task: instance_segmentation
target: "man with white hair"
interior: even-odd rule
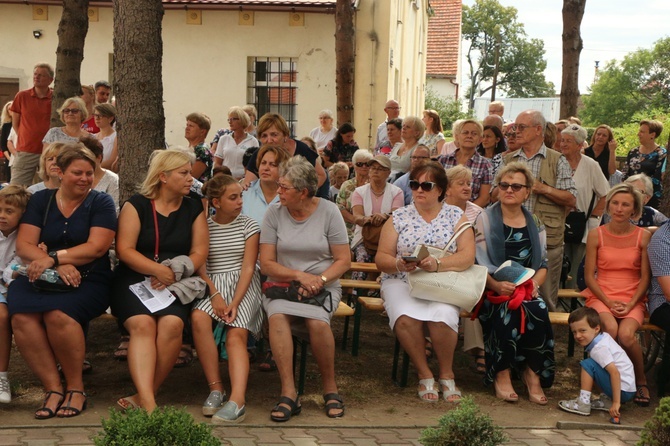
[[[387,123],[391,120],[399,117],[400,113],[400,108],[399,104],[396,100],[390,99],[385,105],[384,111],[387,115],[387,119],[378,126],[376,135],[375,148],[375,154],[379,146],[382,142],[388,139],[387,130]]]
[[[504,158],[505,164],[516,161],[526,163],[535,177],[535,183],[528,198],[524,203],[527,210],[537,216],[545,226],[547,239],[547,256],[548,266],[546,280],[540,288],[540,293],[551,311],[556,311],[558,291],[562,267],[565,219],[566,211],[572,209],[576,204],[577,191],[572,176],[572,169],[563,155],[544,145],[544,135],[546,120],[538,110],[528,110],[519,114],[515,121],[516,129],[516,137],[522,148],[508,154]]]

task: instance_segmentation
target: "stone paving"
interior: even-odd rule
[[[215,436],[220,439],[222,445],[243,446],[261,446],[284,445],[305,446],[316,445],[320,446],[341,445],[370,446],[399,445],[408,445],[419,446],[418,438],[422,428],[356,427],[334,427],[328,428],[301,426],[281,427],[255,426],[216,426],[213,431]],[[534,446],[549,445],[613,446],[634,445],[639,438],[639,431],[605,426],[598,428],[591,426],[583,428],[579,426],[565,426],[568,428],[504,428],[510,439],[506,445]],[[97,435],[101,426],[58,427],[10,427],[0,428],[0,446],[8,445],[27,446],[60,446],[93,445],[92,438]]]

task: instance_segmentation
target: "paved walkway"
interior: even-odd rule
[[[420,445],[418,438],[422,428],[352,427],[319,428],[294,426],[290,427],[246,426],[235,427],[224,426],[216,426],[213,431],[216,437],[221,439],[223,445],[243,446],[280,445],[311,446],[344,445],[369,446],[396,445]],[[618,429],[607,426],[582,428],[578,425],[566,425],[565,428],[548,429],[528,428],[506,428],[505,432],[511,439],[506,445],[539,446],[544,445],[621,446],[635,444],[639,438],[639,430]],[[0,428],[0,445],[40,446],[93,445],[91,438],[97,435],[100,426],[87,426],[73,427],[22,427]]]

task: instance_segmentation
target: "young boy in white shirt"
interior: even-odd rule
[[[619,410],[622,403],[632,400],[636,393],[636,384],[632,362],[620,345],[605,332],[601,332],[599,315],[593,308],[583,307],[572,312],[568,320],[570,328],[576,342],[584,348],[590,357],[581,361],[581,390],[578,398],[571,400],[564,400],[559,402],[559,408],[572,413],[586,416],[590,415],[591,410],[601,410],[608,411],[612,418],[612,422],[617,424],[620,416]],[[594,383],[604,392],[599,400],[591,401],[591,393]]]
[[[0,277],[0,333],[0,403],[11,403],[11,392],[8,377],[8,368],[11,349],[11,331],[6,296],[7,291],[6,287],[12,278],[12,272],[9,266],[15,258],[15,247],[19,223],[27,205],[30,195],[23,186],[9,185],[0,190]]]

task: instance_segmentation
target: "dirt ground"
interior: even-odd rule
[[[394,340],[385,317],[369,313],[363,315],[359,355],[355,357],[339,348],[344,321],[339,318],[332,323],[337,343],[336,368],[338,384],[346,405],[346,416],[341,419],[329,419],[324,415],[318,370],[313,358],[309,358],[305,393],[302,397],[303,413],[290,421],[290,425],[313,426],[424,426],[436,424],[439,417],[454,406],[446,402],[426,403],[419,400],[416,394],[417,377],[411,367],[408,387],[397,387],[390,378]],[[106,417],[118,398],[133,393],[133,387],[126,363],[115,360],[113,354],[119,338],[114,320],[98,319],[92,322],[89,332],[87,357],[93,364],[93,372],[85,377],[86,390],[89,395],[89,407],[81,416],[69,419],[34,420],[33,413],[41,404],[43,389],[14,348],[10,365],[10,378],[14,397],[10,405],[0,405],[0,418],[3,426],[47,425],[99,425],[101,418]],[[465,395],[471,395],[482,409],[491,415],[496,423],[505,426],[555,427],[558,420],[609,424],[606,412],[595,412],[588,418],[566,413],[558,409],[557,401],[578,396],[579,357],[583,353],[579,347],[574,358],[567,358],[567,329],[559,326],[556,333],[557,372],[554,387],[545,391],[550,403],[545,408],[530,403],[520,380],[514,383],[521,399],[516,403],[506,403],[496,399],[492,390],[482,385],[482,375],[476,374],[472,357],[457,350],[455,361],[456,382]],[[207,421],[200,413],[200,407],[209,392],[200,366],[196,358],[190,366],[173,371],[161,390],[158,400],[161,405],[185,406],[200,421]],[[269,414],[279,395],[280,385],[277,373],[258,372],[256,364],[252,364],[247,395],[247,416],[243,424],[272,425]],[[651,407],[641,408],[631,403],[622,408],[622,424],[642,426],[657,405],[653,369],[649,376],[653,398]],[[222,362],[222,378],[228,388],[227,362]],[[430,363],[437,371],[437,365],[434,361]]]

